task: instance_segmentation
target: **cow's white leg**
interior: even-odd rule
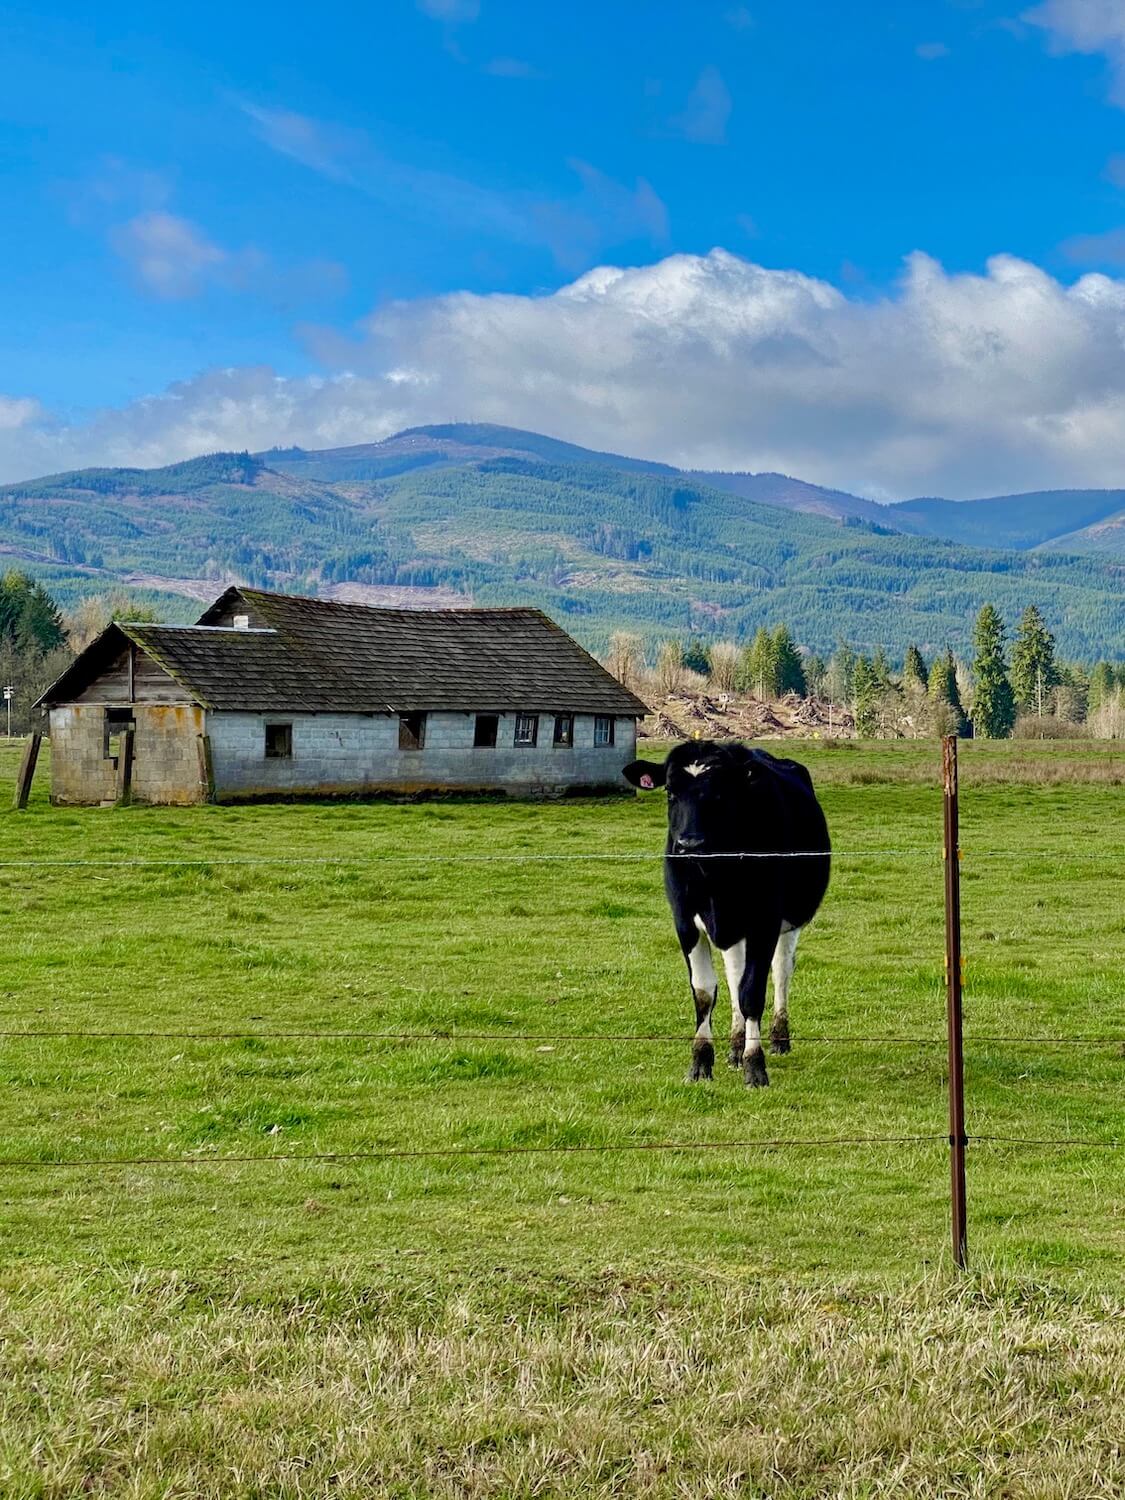
[[[775,1054],[789,1053],[790,1049],[788,1014],[788,1000],[790,981],[794,970],[799,928],[782,929],[772,958],[773,1008],[770,1051]]]
[[[739,945],[739,949],[732,949],[723,954],[731,1005],[731,1029],[729,1063],[732,1068],[741,1069],[744,1063],[747,1029],[741,1006],[740,995],[741,976],[745,965],[745,943]],[[732,975],[732,959],[727,956],[737,954],[741,948],[737,977]]]
[[[769,1084],[761,1038],[761,1025],[768,969],[766,963],[747,953],[747,944],[745,940],[723,951],[724,968],[732,999],[732,1008],[737,1005],[745,1029],[742,1047],[742,1063],[745,1080],[748,1086],[757,1087]]]
[[[742,1054],[742,1076],[751,1088],[759,1088],[769,1082],[765,1069],[765,1056],[762,1051],[762,1011],[765,1006],[765,968],[748,957],[745,940],[723,950],[723,967],[726,971],[726,981],[730,994],[730,1010],[738,1015],[742,1030],[732,1035],[732,1050],[741,1040]]]
[[[705,933],[700,929],[696,943],[687,955],[694,1000],[697,1026],[693,1045],[691,1070],[688,1075],[689,1082],[713,1077],[714,1050],[712,1036],[711,1018],[716,999],[718,981],[712,958],[710,943]]]

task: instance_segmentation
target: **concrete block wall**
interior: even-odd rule
[[[203,731],[203,711],[194,705],[136,705],[133,710],[135,726],[132,792],[134,800],[158,804],[187,805],[205,800],[200,771],[199,738]],[[50,713],[52,801],[59,804],[100,805],[113,803],[117,796],[117,757],[106,755],[106,704],[88,703],[53,708]]]
[[[112,803],[116,798],[116,762],[105,755],[105,706],[73,704],[51,709],[49,714],[51,751],[51,799],[53,803],[78,805]]]
[[[404,752],[398,748],[398,716],[341,714],[294,715],[208,712],[205,725],[211,741],[216,793],[220,799],[275,795],[352,793],[365,791],[498,790],[514,795],[557,794],[571,787],[625,788],[620,769],[635,756],[635,722],[629,717],[616,718],[614,746],[594,747],[594,715],[575,715],[573,747],[557,749],[553,744],[554,714],[540,715],[539,743],[535,748],[513,747],[515,715],[500,715],[496,748],[473,748],[476,714],[434,713],[427,715],[424,749]],[[292,758],[265,758],[265,727],[267,723],[292,724]]]
[[[196,705],[138,705],[134,708],[135,730],[132,794],[135,801],[172,805],[191,805],[205,800],[200,757],[200,738],[204,730],[204,711]]]

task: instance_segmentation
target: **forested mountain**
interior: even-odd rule
[[[1117,515],[1117,555],[1125,562],[1125,490],[1087,491],[1064,490],[1021,494],[959,502],[942,499],[915,499],[886,507],[887,524],[970,545],[1009,547],[1024,550],[1040,547],[1063,548],[1072,551],[1113,551],[1112,545],[1100,548],[1093,544],[1098,525]]]
[[[883,530],[936,537],[973,546],[1027,550],[1040,546],[1080,553],[1095,552],[1125,561],[1125,490],[1067,490],[1035,492],[958,502],[937,498],[918,498],[886,505],[780,474],[694,470],[680,471],[664,464],[591,450],[538,434],[490,424],[463,424],[410,428],[382,442],[332,450],[274,450],[257,456],[271,467],[294,476],[331,482],[387,478],[424,467],[456,467],[518,457],[617,470],[680,476],[695,483],[726,490],[759,503],[837,519],[862,519]]]
[[[841,637],[860,648],[967,647],[972,617],[987,599],[1012,620],[1031,602],[1050,620],[1063,654],[1091,658],[1125,654],[1125,565],[1110,552],[1080,557],[1052,550],[992,550],[890,529],[896,510],[776,476],[690,475],[500,427],[417,428],[380,444],[315,453],[218,454],[155,470],[84,470],[0,489],[0,570],[9,560],[43,578],[62,601],[119,584],[201,597],[230,581],[379,599],[538,604],[596,649],[620,626],[654,638],[665,634],[748,637],[760,624],[786,620],[801,644],[825,652]]]

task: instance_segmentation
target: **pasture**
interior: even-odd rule
[[[1111,744],[966,745],[961,752],[967,1104],[970,1134],[1080,1141],[1070,1146],[975,1144],[969,1153],[970,1278],[949,1269],[938,747],[921,743],[793,747],[813,772],[839,852],[825,908],[802,939],[791,1003],[793,1054],[770,1061],[771,1088],[750,1093],[724,1065],[712,1085],[684,1085],[693,1022],[689,990],[660,885],[664,798],[563,803],[312,804],[200,809],[50,810],[39,782],[29,811],[0,819],[2,1126],[0,1133],[0,1491],[6,1496],[620,1495],[1081,1495],[1120,1493],[1125,1355],[1125,1153],[1097,1145],[1125,1134],[1125,755]],[[469,1151],[497,1153],[301,1162],[318,1153]],[[0,805],[7,804],[17,753],[0,748]],[[49,1162],[142,1157],[144,1164],[59,1167]],[[897,1138],[885,1144],[762,1146],[868,1137]],[[348,1037],[353,1032],[447,1033],[441,1037]]]

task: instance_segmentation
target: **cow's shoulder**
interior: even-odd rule
[[[814,791],[811,775],[805,765],[797,761],[773,755],[763,749],[755,748],[749,752],[758,766],[764,771],[786,782],[799,784],[809,791]]]

